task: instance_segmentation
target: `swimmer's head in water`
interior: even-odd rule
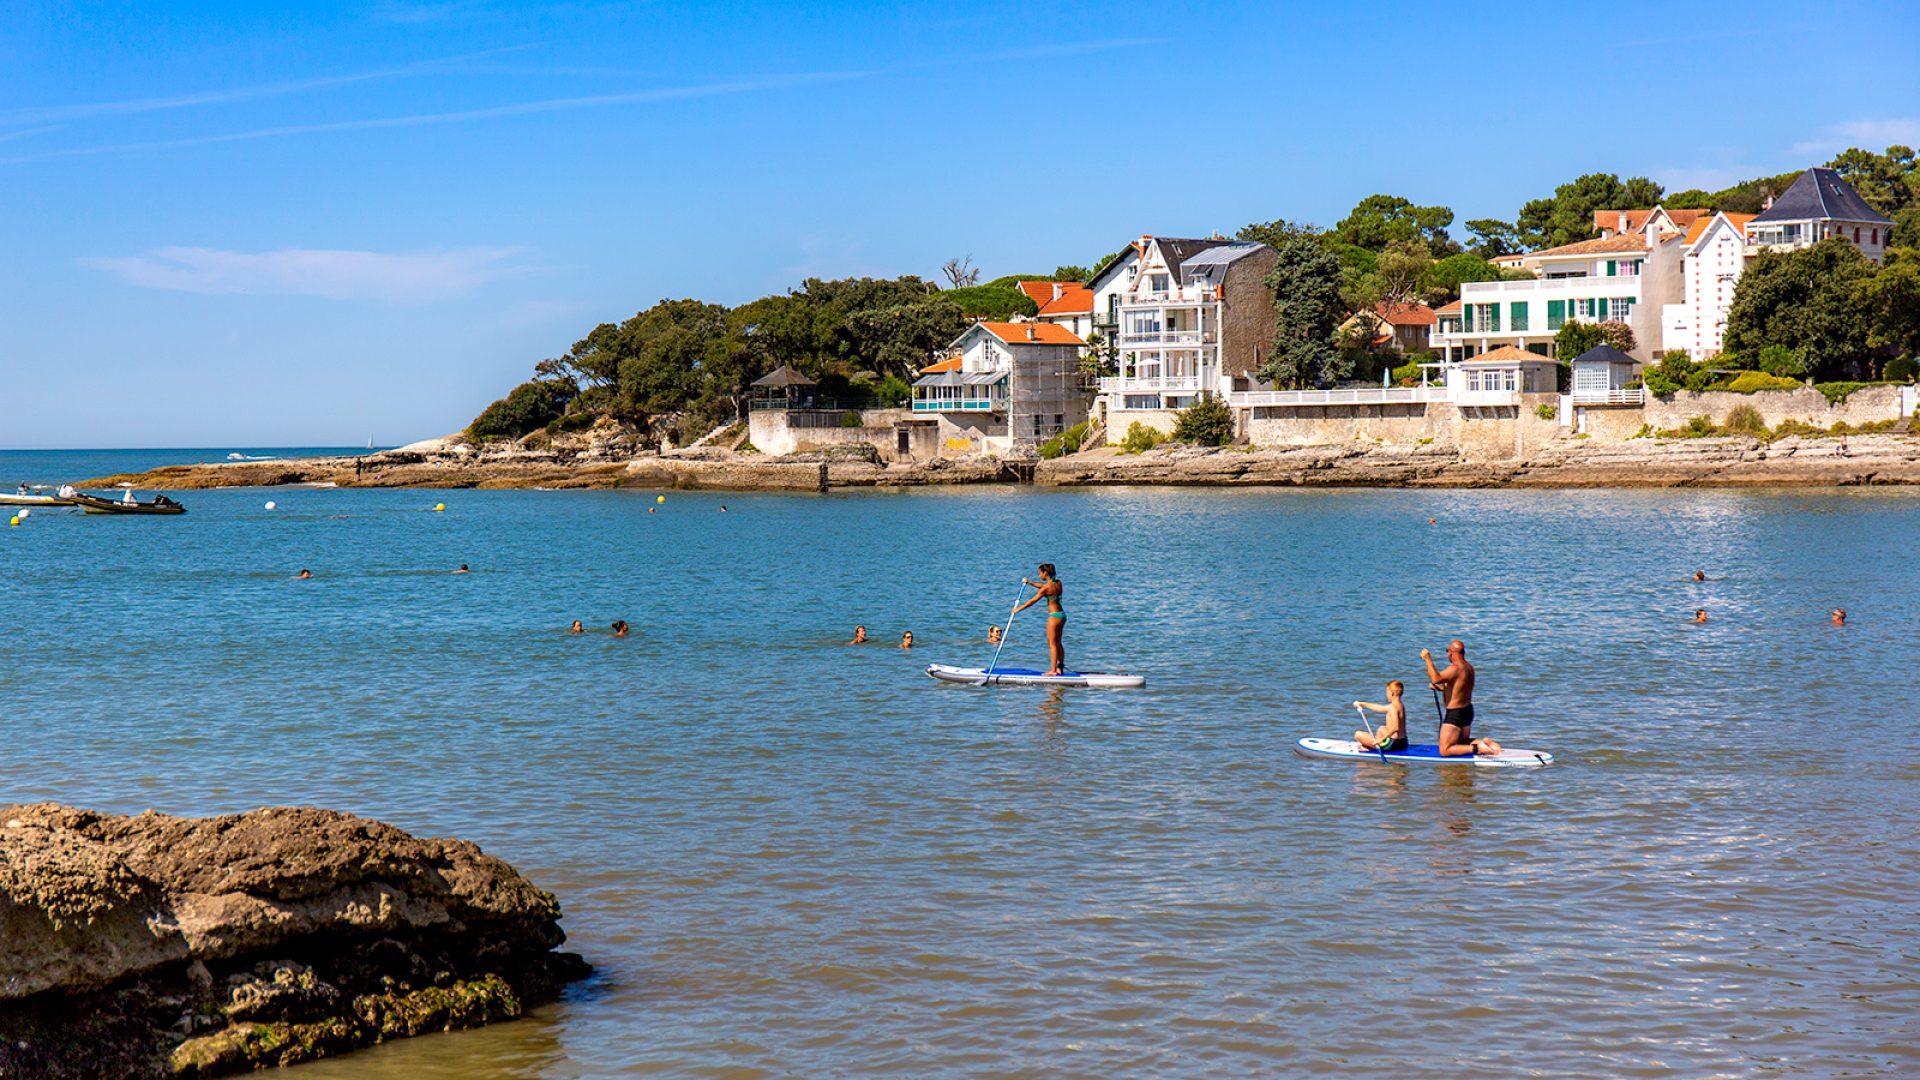
[[[1696,581],[1705,581],[1705,575],[1703,571],[1696,570],[1692,578]]]
[[[913,633],[911,630],[903,632],[901,643],[903,647],[911,647],[913,643]]]

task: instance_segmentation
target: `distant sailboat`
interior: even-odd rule
[[[373,448],[373,436],[370,434],[366,444],[366,450],[371,451]]]

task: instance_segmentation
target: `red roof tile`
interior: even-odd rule
[[[1433,326],[1436,322],[1436,312],[1423,304],[1415,303],[1396,305],[1390,311],[1385,303],[1376,305],[1376,314],[1386,323],[1396,326]]]
[[[983,321],[978,325],[1008,344],[1020,344],[1033,343],[1057,345],[1085,345],[1084,341],[1065,327],[1053,323],[1035,322],[1018,323]]]

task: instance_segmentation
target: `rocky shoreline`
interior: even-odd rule
[[[38,1078],[212,1076],[314,1060],[388,1039],[512,1019],[591,970],[578,955],[554,951],[563,941],[557,901],[504,863],[465,841],[417,838],[384,823],[319,809],[278,808],[210,819],[102,814],[48,803],[0,810],[0,1076]]]
[[[346,487],[471,488],[616,488],[808,491],[958,484],[1026,482],[1050,486],[1164,485],[1169,486],[1463,487],[1807,487],[1920,484],[1920,439],[1902,432],[1773,440],[1742,437],[1600,441],[1574,437],[1554,440],[1528,456],[1488,460],[1430,446],[1352,443],[1284,448],[1173,448],[1134,454],[1103,448],[1052,460],[1005,461],[989,458],[886,463],[873,453],[819,452],[781,457],[713,449],[641,453],[546,447],[477,448],[454,440],[438,440],[368,456],[181,465],[91,479],[81,486],[180,489],[316,484]]]

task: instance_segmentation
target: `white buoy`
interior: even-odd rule
[[[24,520],[31,516],[31,508],[23,508],[18,511],[17,516]]]
[[[276,503],[270,500],[266,502],[264,508],[269,511],[276,509]]]

